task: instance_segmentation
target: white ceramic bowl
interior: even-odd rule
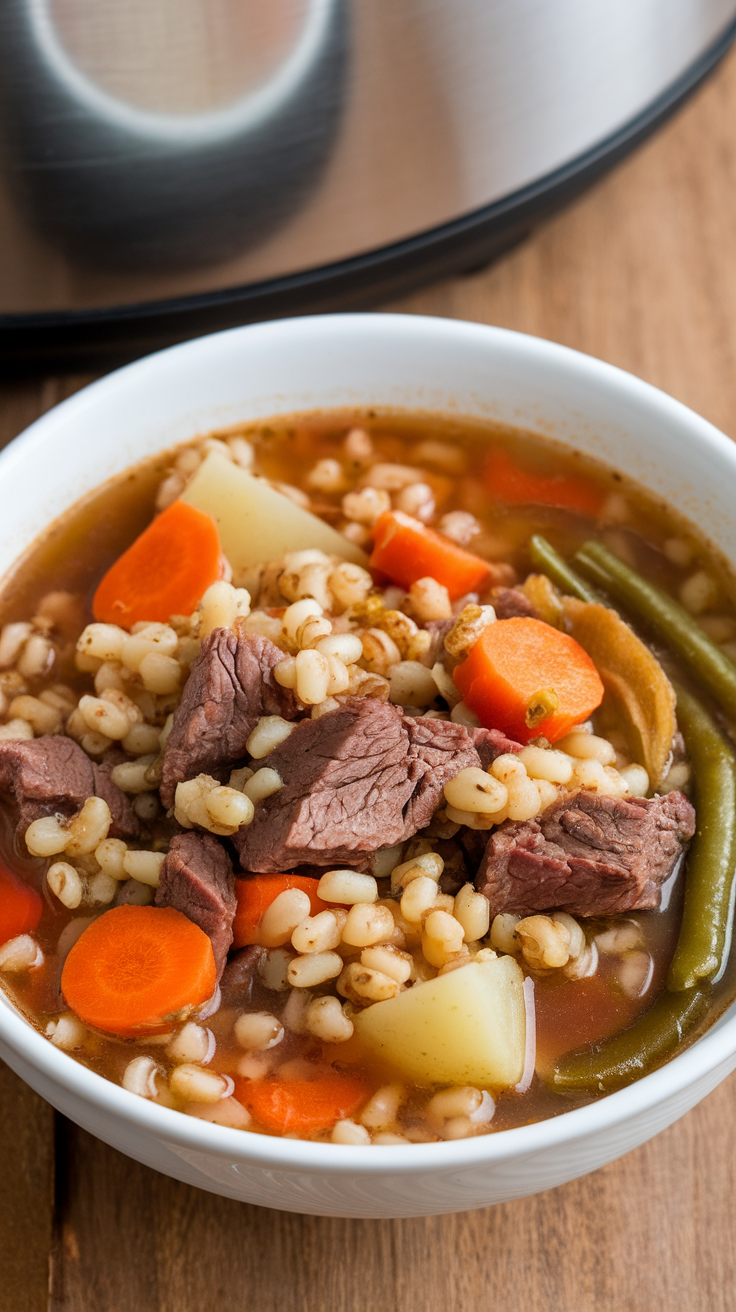
[[[439,319],[377,315],[351,315],[285,321],[230,331],[171,349],[123,369],[84,390],[39,420],[0,456],[0,574],[50,521],[85,493],[143,456],[230,422],[321,407],[380,405],[488,417],[550,434],[616,466],[679,508],[736,563],[736,448],[709,424],[662,393],[603,363],[552,344],[498,329]],[[478,1207],[538,1192],[585,1174],[641,1144],[691,1108],[736,1066],[736,1008],[727,1014],[696,1044],[648,1077],[590,1106],[532,1125],[463,1141],[410,1146],[354,1148],[281,1139],[225,1129],[152,1105],[89,1071],[39,1036],[2,995],[0,999],[0,1054],[17,1073],[64,1114],[113,1146],[159,1171],[225,1196],[287,1210],[352,1217],[405,1217]]]

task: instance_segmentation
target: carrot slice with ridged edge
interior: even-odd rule
[[[458,546],[454,541],[401,511],[388,511],[380,515],[374,527],[374,548],[369,564],[405,589],[421,578],[431,577],[447,588],[450,598],[454,600],[466,593],[478,590],[489,582],[492,572],[488,562]]]
[[[62,992],[69,1007],[84,1022],[95,1029],[123,1037],[163,1033],[173,1028],[188,1012],[206,1002],[216,990],[216,968],[210,938],[182,913],[172,908],[126,905],[109,910],[88,926],[69,952],[62,974]]]
[[[329,1129],[339,1120],[351,1116],[370,1094],[368,1083],[354,1076],[337,1072],[329,1072],[312,1080],[300,1079],[281,1080],[277,1078],[250,1080],[236,1076],[234,1095],[248,1110],[260,1125],[275,1133],[308,1133]]]
[[[485,726],[497,728],[521,742],[544,735],[551,743],[561,738],[599,706],[604,695],[604,686],[591,658],[573,638],[540,620],[529,618],[513,618],[495,622],[484,629],[464,662],[455,669],[453,677],[466,705],[477,715]]]
[[[178,499],[158,516],[108,570],[98,586],[93,602],[94,619],[129,629],[141,621],[167,623],[171,615],[188,615],[193,612],[207,588],[221,576],[222,554],[217,526],[210,516]]]
[[[42,914],[43,903],[39,894],[6,866],[0,863],[0,945],[18,936],[29,933],[36,929]]]

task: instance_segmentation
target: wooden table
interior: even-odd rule
[[[259,1312],[418,1312],[652,1312],[733,1312],[736,1307],[736,1078],[732,1077],[695,1110],[652,1142],[592,1176],[534,1198],[464,1215],[405,1221],[357,1221],[302,1217],[229,1202],[167,1179],[126,1159],[57,1116],[6,1069],[0,1069],[0,1311],[21,1312],[227,1312],[247,1308]],[[553,339],[609,360],[668,390],[731,434],[736,434],[736,52],[675,121],[592,192],[494,267],[429,289],[389,308],[500,324]],[[40,383],[13,382],[1,388],[0,437],[6,440],[87,379],[53,378]]]

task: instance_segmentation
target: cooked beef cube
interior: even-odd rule
[[[429,823],[442,800],[444,784],[461,770],[470,766],[478,766],[479,758],[471,737],[466,727],[449,721],[403,716],[404,725],[409,737],[409,778],[414,786],[404,812],[404,838],[408,838]]]
[[[256,945],[250,945],[236,952],[225,966],[220,983],[223,1007],[244,1008],[249,1004],[259,964],[266,952],[266,948]]]
[[[533,604],[520,589],[503,587],[495,589],[491,596],[491,603],[494,607],[497,619],[505,619],[523,617],[538,618],[538,614]]]
[[[232,941],[232,927],[236,906],[234,876],[230,859],[223,845],[213,835],[191,831],[175,835],[163,864],[154,904],[161,907],[172,907],[182,912],[205,932],[211,940],[219,979]]]
[[[317,719],[299,722],[287,740],[259,763],[276,770],[284,781],[282,789],[257,805],[253,823],[233,836],[244,871],[270,872],[289,869],[303,862],[321,866],[347,865],[365,869],[374,850],[403,841],[427,824],[440,802],[445,781],[467,766],[480,764],[466,728],[450,722],[408,717],[391,704],[367,698],[347,700],[343,706]]]
[[[100,796],[108,803],[112,818],[110,837],[134,837],[138,832],[138,822],[128,800],[112,781],[104,764],[93,763],[80,746],[71,738],[61,735],[45,735],[35,739],[0,739],[0,795],[17,810],[16,839],[22,840],[28,825],[40,817],[55,814],[68,818],[78,813],[87,797]]]
[[[186,683],[165,748],[160,792],[165,807],[173,806],[176,784],[204,772],[225,782],[232,765],[245,756],[247,740],[261,715],[279,715],[293,720],[302,709],[294,693],[277,684],[273,675],[274,666],[284,659],[284,653],[266,638],[236,629],[215,629],[206,639]]]
[[[284,742],[260,763],[276,770],[284,781],[284,787],[258,805],[253,823],[233,837],[244,869],[251,871],[279,871],[307,861],[321,865],[349,863],[357,856],[400,841],[404,833],[404,810],[414,789],[408,773],[409,739],[402,714],[390,704],[368,699],[350,699],[344,706],[315,720],[303,720]]]
[[[491,763],[500,756],[510,753],[514,754],[523,750],[523,745],[507,737],[501,730],[493,728],[470,728],[468,731],[474,746],[480,758],[483,769],[487,770]]]
[[[80,746],[69,737],[60,736],[43,736],[33,740],[15,739],[0,741],[0,790],[4,799],[17,809],[17,834],[21,839],[29,824],[39,817],[56,813],[69,818],[80,809],[85,799],[95,793],[93,765]]]
[[[585,917],[659,907],[661,888],[695,830],[695,810],[685,796],[677,791],[655,799],[614,798],[582,790],[549,807],[539,818],[526,822],[507,821],[491,834],[475,885],[489,899],[492,917],[501,912],[525,915],[554,909]]]

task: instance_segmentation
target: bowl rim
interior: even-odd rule
[[[361,1147],[275,1137],[254,1131],[229,1129],[162,1107],[127,1091],[50,1044],[3,992],[0,996],[0,1043],[18,1057],[21,1073],[26,1065],[64,1092],[174,1148],[278,1171],[384,1176],[484,1166],[533,1155],[595,1136],[663,1106],[736,1059],[736,1007],[717,1020],[709,1031],[661,1067],[628,1086],[587,1105],[523,1126],[480,1135],[471,1139],[424,1144]],[[30,425],[0,453],[0,485],[5,471],[27,460],[54,435],[54,430],[90,408],[115,402],[120,389],[177,365],[201,364],[227,347],[261,338],[280,346],[290,336],[297,341],[318,330],[348,335],[365,347],[375,334],[393,332],[406,339],[443,341],[453,336],[509,353],[528,364],[543,361],[564,379],[588,379],[665,422],[687,431],[693,441],[718,453],[736,474],[736,447],[721,431],[674,398],[624,370],[562,345],[516,331],[459,320],[400,314],[357,313],[308,316],[234,328],[171,347],[128,365],[83,388]]]

